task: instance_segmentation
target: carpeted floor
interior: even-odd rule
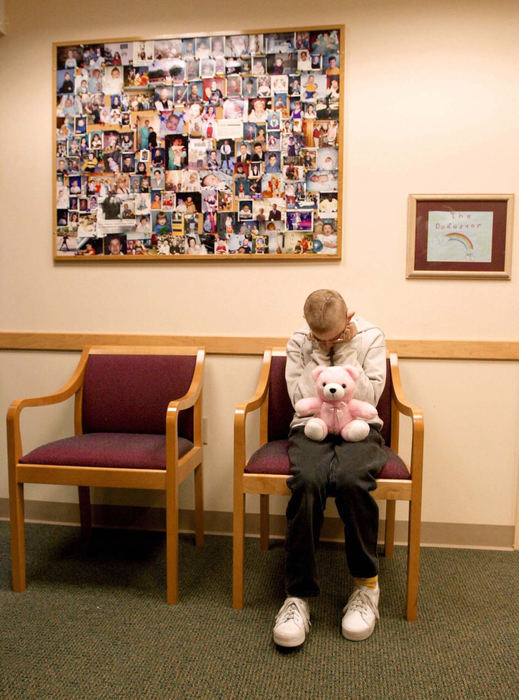
[[[350,589],[341,546],[323,543],[318,553],[323,594],[312,604],[312,630],[303,648],[288,652],[278,650],[271,641],[271,624],[282,599],[283,547],[276,543],[269,552],[261,552],[256,539],[246,541],[246,608],[238,612],[231,608],[232,539],[208,535],[204,549],[195,548],[191,535],[182,536],[180,559],[180,604],[166,606],[164,540],[163,533],[97,530],[88,543],[81,543],[78,528],[31,524],[27,526],[27,591],[19,595],[10,592],[9,527],[4,521],[0,525],[0,695],[3,700],[35,698],[371,698],[519,698],[519,553],[428,548],[422,550],[419,620],[413,624],[403,620],[405,585],[405,548],[398,547],[394,559],[381,561],[381,620],[369,641],[349,643],[340,636],[340,612]]]

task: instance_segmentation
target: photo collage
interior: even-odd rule
[[[98,43],[55,45],[56,115],[56,216],[54,224],[55,260],[118,256],[315,256],[340,257],[340,211],[339,182],[341,106],[341,28]]]

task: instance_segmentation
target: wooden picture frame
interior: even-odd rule
[[[408,202],[407,278],[494,279],[511,280],[512,231],[514,194],[410,194]]]
[[[62,42],[53,44],[54,133],[53,144],[54,201],[53,224],[53,255],[55,262],[192,261],[266,260],[337,261],[342,257],[343,125],[344,113],[344,25],[262,30]]]

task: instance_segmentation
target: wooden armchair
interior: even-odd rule
[[[97,346],[85,348],[72,378],[55,394],[35,398],[15,400],[9,407],[7,417],[10,516],[11,532],[12,584],[14,591],[25,591],[24,483],[66,484],[79,486],[80,519],[83,531],[88,532],[91,526],[90,486],[165,490],[166,499],[167,603],[172,604],[178,600],[178,486],[194,470],[195,492],[195,539],[198,546],[203,545],[202,393],[205,353],[202,348]],[[75,395],[75,436],[47,443],[24,455],[20,431],[20,414],[23,409],[59,403]]]
[[[252,399],[236,407],[234,425],[234,498],[233,558],[233,608],[242,609],[244,602],[244,530],[246,494],[260,494],[260,547],[267,550],[269,539],[269,494],[290,495],[286,482],[289,475],[288,442],[289,425],[294,412],[286,387],[285,376],[286,353],[283,347],[265,351],[258,386]],[[388,367],[386,385],[377,407],[379,414],[384,422],[383,434],[388,460],[377,480],[377,489],[371,493],[375,498],[386,500],[385,545],[385,557],[392,557],[394,549],[395,511],[397,500],[409,501],[406,620],[417,619],[418,578],[419,572],[423,448],[423,417],[421,409],[411,405],[404,398],[396,354],[391,354],[387,361]],[[408,466],[398,455],[400,413],[412,419],[411,459]],[[246,422],[248,414],[260,409],[260,446],[249,459],[246,442]]]

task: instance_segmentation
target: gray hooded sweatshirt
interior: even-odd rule
[[[288,342],[287,347],[286,380],[289,395],[293,405],[300,399],[315,396],[316,392],[312,372],[319,365],[354,365],[360,372],[354,397],[376,406],[384,388],[386,377],[386,349],[384,336],[380,328],[355,315],[353,321],[357,328],[357,333],[351,341],[333,347],[333,352],[328,354],[309,338],[310,328],[304,328],[295,332]],[[310,417],[299,417],[296,413],[291,423],[291,427],[304,425]],[[369,422],[381,426],[383,421],[377,418]]]

